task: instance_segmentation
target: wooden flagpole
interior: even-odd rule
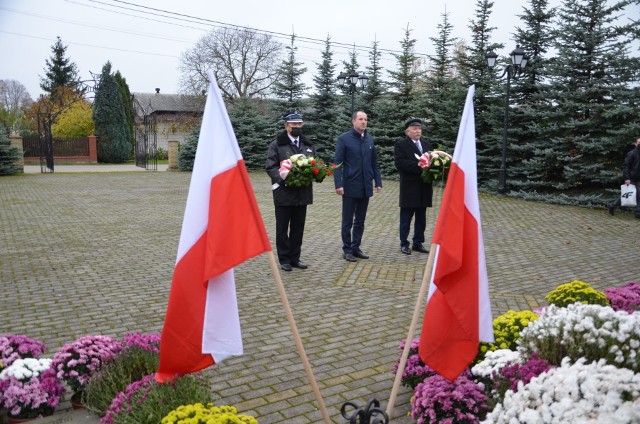
[[[391,417],[397,395],[400,385],[404,369],[406,365],[411,344],[414,335],[418,320],[423,310],[422,305],[427,292],[431,278],[437,245],[432,242],[427,263],[424,272],[421,285],[419,292],[417,301],[415,306],[412,320],[407,335],[405,344],[398,367],[386,411],[387,415]]]
[[[278,263],[272,250],[268,252],[271,267],[285,312],[297,349],[313,391],[320,410],[324,419],[325,424],[331,424],[330,418],[322,397],[319,388],[315,379],[301,339],[289,304],[285,289],[280,273]]]

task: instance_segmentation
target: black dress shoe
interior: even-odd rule
[[[290,272],[288,271],[292,271],[292,267],[291,264],[285,263],[284,263],[280,265],[280,268],[285,271]]]
[[[308,268],[307,264],[306,264],[302,261],[297,261],[299,262],[291,263],[291,266],[297,268],[302,269],[306,269]]]
[[[369,256],[365,255],[360,249],[358,249],[353,252],[353,256],[357,258],[364,259],[369,259]]]
[[[409,247],[407,246],[402,246],[401,248],[401,252],[404,254],[410,255],[411,253],[411,251]]]
[[[346,261],[353,262],[357,262],[357,260],[355,256],[353,254],[349,253],[345,253],[344,252],[343,257]]]
[[[420,245],[414,245],[412,246],[412,250],[417,251],[423,253],[429,253],[429,250],[425,248],[422,244],[418,244]]]

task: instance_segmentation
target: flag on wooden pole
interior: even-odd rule
[[[447,379],[454,380],[471,363],[477,354],[479,341],[494,342],[486,266],[477,187],[477,176],[475,126],[473,99],[475,87],[471,86],[468,91],[452,162],[433,238],[433,244],[437,246],[435,260],[419,345],[419,355],[424,362]]]
[[[198,371],[233,355],[241,355],[243,351],[235,287],[234,267],[256,255],[272,250],[241,153],[213,73],[209,72],[210,82],[183,221],[177,256],[164,326],[161,335],[159,368],[156,379],[161,382],[169,381],[179,375]]]

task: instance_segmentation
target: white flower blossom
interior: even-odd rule
[[[20,358],[22,359],[17,359],[8,367],[2,370],[0,374],[0,380],[7,380],[11,377],[14,377],[19,380],[27,380],[40,375],[44,371],[50,368],[52,360],[48,358],[34,359],[36,358]]]
[[[471,370],[472,374],[477,377],[486,377],[491,378],[493,374],[506,366],[516,363],[522,363],[521,356],[517,351],[513,351],[509,349],[499,349],[497,350],[487,352],[483,361],[475,365]]]
[[[624,368],[619,368],[608,364],[603,360],[587,364],[584,357],[572,364],[569,358],[564,358],[560,367],[554,368],[534,378],[526,385],[519,388],[517,392],[507,391],[503,402],[497,405],[492,412],[488,414],[484,423],[508,424],[519,423],[553,424],[558,423],[597,423],[614,422],[618,424],[630,424],[640,422],[640,374]]]
[[[581,357],[585,357],[591,360],[605,359],[608,363],[627,368],[636,372],[640,372],[640,312],[629,313],[622,311],[614,311],[611,307],[577,303],[565,307],[549,306],[539,318],[521,331],[518,349],[524,358],[535,352],[541,357],[547,359],[569,356],[574,361]]]

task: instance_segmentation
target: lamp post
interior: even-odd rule
[[[351,115],[353,115],[354,109],[354,96],[357,91],[359,85],[360,89],[362,90],[366,88],[369,79],[364,73],[359,75],[356,71],[352,71],[350,75],[343,73],[339,74],[337,78],[340,88],[348,92],[351,96]]]
[[[515,80],[522,73],[528,62],[528,56],[526,56],[524,50],[517,46],[511,53],[511,63],[505,67],[499,78],[507,77],[506,86],[503,133],[502,146],[502,152],[501,163],[498,175],[498,195],[505,195],[506,191],[506,159],[507,139],[509,119],[509,111],[510,83],[512,78]],[[486,54],[487,65],[491,69],[495,67],[498,55],[495,52],[491,51]]]

